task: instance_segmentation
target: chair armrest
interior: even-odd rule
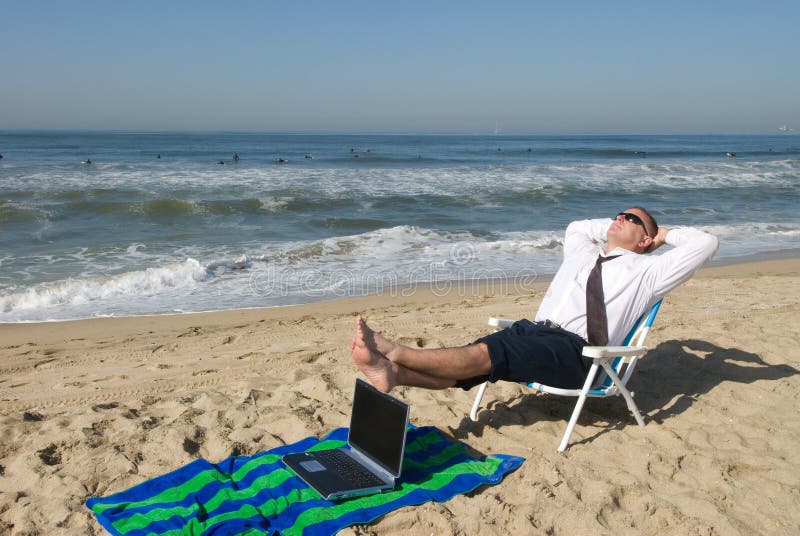
[[[630,357],[641,354],[647,351],[647,347],[643,346],[585,346],[582,353],[584,357],[595,359],[613,357]]]
[[[503,318],[492,317],[488,319],[488,325],[501,329],[506,328],[512,325],[516,320],[509,319]]]

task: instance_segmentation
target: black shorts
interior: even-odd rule
[[[487,345],[491,362],[491,369],[488,375],[457,381],[456,386],[467,390],[486,381],[495,382],[499,380],[522,382],[536,382],[554,387],[570,389],[582,388],[591,363],[589,359],[582,357],[582,349],[588,343],[579,336],[568,331],[523,319],[502,330],[477,340]]]

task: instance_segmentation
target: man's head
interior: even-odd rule
[[[654,218],[642,207],[634,206],[618,214],[607,233],[609,250],[619,247],[638,253],[646,253],[651,249],[654,243],[654,239],[658,233],[658,227]]]

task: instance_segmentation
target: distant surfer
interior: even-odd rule
[[[233,160],[234,162],[238,162],[239,161],[239,157],[238,153],[234,152],[233,156]]]
[[[157,154],[157,159],[161,159],[161,155],[159,154]]]
[[[289,161],[283,158],[276,158],[274,161],[275,163],[280,164],[285,164]]]
[[[81,164],[84,165],[90,165],[92,164],[91,160],[87,158],[87,159],[81,161]]]
[[[730,158],[736,157],[736,153],[732,152],[728,152],[727,151],[726,156]]]
[[[306,159],[313,159],[313,156],[311,154],[307,153],[306,153],[304,157]]]
[[[226,164],[224,160],[219,160],[221,161],[218,161],[219,166],[220,165],[224,165]]]

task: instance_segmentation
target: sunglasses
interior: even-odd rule
[[[622,216],[627,221],[640,226],[644,229],[647,236],[651,236],[645,224],[641,218],[635,214],[631,213],[624,212],[620,212],[616,217]]]

